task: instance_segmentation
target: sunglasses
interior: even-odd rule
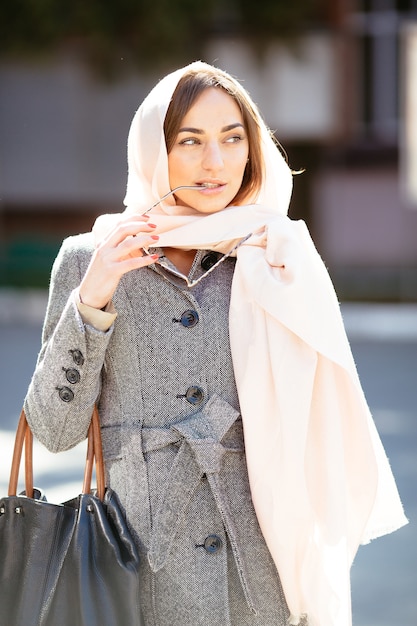
[[[196,279],[190,281],[188,277],[159,259],[155,263],[168,271],[172,274],[184,280],[190,289],[199,283],[229,257],[244,243],[253,235],[253,233],[249,233],[234,245],[232,249],[226,253],[204,273]],[[158,204],[171,195],[182,189],[200,190],[204,185],[191,186],[183,185],[175,188],[167,193],[163,196],[143,213],[142,215],[146,214],[158,205]],[[149,254],[148,250],[144,249],[145,254]],[[165,278],[168,279],[164,274],[160,274]]]

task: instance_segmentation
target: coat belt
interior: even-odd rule
[[[242,444],[236,447],[221,444],[223,438],[239,416],[239,412],[218,396],[212,396],[202,410],[168,429],[156,428],[142,428],[142,444],[144,453],[159,450],[171,444],[177,444],[179,448],[170,471],[170,478],[166,486],[160,506],[154,518],[148,558],[152,571],[156,572],[164,567],[183,515],[202,478],[206,475],[229,539],[243,591],[250,610],[256,613],[250,590],[245,562],[238,543],[235,522],[229,508],[228,501],[219,476],[224,455],[230,453],[241,453],[244,449]]]

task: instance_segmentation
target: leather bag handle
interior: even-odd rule
[[[16,434],[10,476],[8,496],[16,496],[23,446],[25,449],[25,492],[27,496],[33,498],[34,491],[33,482],[33,435],[27,421],[26,414],[22,408]],[[96,405],[94,405],[92,417],[88,432],[88,438],[87,451],[82,492],[84,494],[90,493],[93,468],[95,462],[97,489],[97,495],[102,501],[105,493],[105,479],[99,413]]]

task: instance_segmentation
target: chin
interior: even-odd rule
[[[211,207],[204,206],[194,207],[197,212],[203,214],[211,214],[218,213],[224,210],[228,205],[221,204],[223,205],[219,206]]]
[[[220,199],[209,201],[195,203],[194,207],[197,212],[204,214],[211,214],[220,212],[227,208],[233,200],[233,198],[229,198],[225,199],[223,198],[220,202]]]

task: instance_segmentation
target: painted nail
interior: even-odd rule
[[[159,238],[159,236],[157,235],[153,235],[152,234],[151,239],[156,240],[160,239]]]
[[[152,223],[150,223],[147,224],[149,227],[156,228],[157,225]]]

